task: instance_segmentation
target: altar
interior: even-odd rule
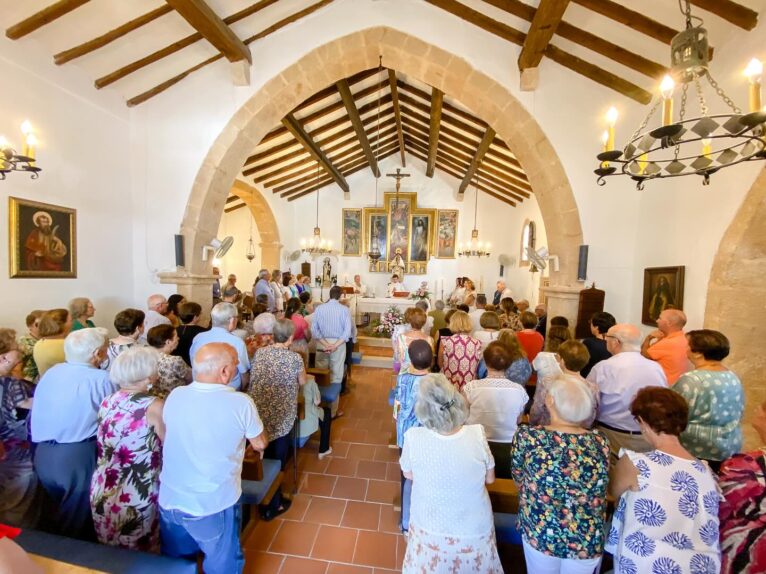
[[[403,313],[409,308],[415,305],[416,301],[408,298],[382,297],[357,297],[357,313],[383,313],[392,306],[396,307]]]

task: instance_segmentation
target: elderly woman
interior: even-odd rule
[[[161,442],[164,438],[165,429],[162,416],[164,401],[149,394],[148,389],[157,379],[160,355],[155,349],[147,347],[133,347],[120,355],[113,363],[110,373],[111,380],[121,389],[102,401],[98,413],[98,427],[97,438],[98,454],[97,465],[90,484],[90,503],[98,541],[103,544],[148,552],[159,553],[159,512],[157,503],[161,460]],[[160,327],[173,328],[169,324],[150,329],[149,335]]]
[[[532,374],[532,367],[527,359],[526,354],[517,337],[515,332],[510,329],[501,329],[497,340],[506,347],[510,353],[511,365],[505,370],[505,378],[522,385],[526,385]]]
[[[494,463],[482,425],[464,425],[469,410],[462,396],[443,375],[430,374],[420,380],[415,414],[423,426],[410,428],[406,433],[400,463],[404,477],[412,481],[409,536],[402,573],[439,572],[467,572],[502,573],[495,541],[493,515],[485,484],[495,482]]]
[[[250,394],[254,400],[270,441],[263,456],[279,460],[284,469],[289,452],[290,436],[297,414],[297,400],[299,389],[306,381],[306,374],[303,361],[299,354],[290,350],[295,329],[293,322],[287,319],[275,320],[273,331],[273,344],[258,349],[253,356],[252,362]],[[261,514],[266,521],[286,511],[289,506],[288,501],[277,495],[266,508],[262,509]]]
[[[285,302],[282,290],[282,272],[276,268],[272,273],[269,285],[273,295],[275,304],[275,314],[281,314],[284,308]]]
[[[522,331],[523,327],[516,309],[516,305],[513,299],[509,297],[505,297],[500,302],[500,308],[501,312],[499,316],[501,324],[501,328],[506,329],[510,329],[516,332]]]
[[[15,331],[8,329],[0,329],[0,494],[0,523],[24,527],[35,527],[38,518],[40,498],[38,494],[37,478],[34,469],[28,434],[27,416],[31,406],[34,387],[30,382],[13,377],[12,372],[22,359],[15,338]]]
[[[183,302],[179,307],[179,318],[181,322],[180,326],[176,327],[179,339],[178,345],[171,354],[181,357],[188,366],[191,366],[190,350],[195,336],[207,330],[203,327],[198,325],[202,311],[201,307],[197,302]]]
[[[720,569],[719,529],[718,513],[720,496],[714,475],[707,465],[697,459],[682,446],[678,436],[687,428],[688,408],[685,400],[673,390],[661,387],[645,387],[637,393],[631,404],[630,410],[652,450],[645,454],[623,449],[609,485],[610,495],[619,499],[607,539],[606,549],[613,554],[617,572],[639,572],[717,573]]]
[[[252,322],[252,326],[254,334],[250,339],[248,343],[248,351],[251,355],[259,349],[272,345],[274,341],[273,334],[275,325],[277,320],[274,314],[268,312],[259,314]]]
[[[39,329],[40,321],[45,312],[41,310],[33,310],[26,316],[26,324],[28,332],[19,338],[18,343],[18,349],[21,354],[21,373],[24,379],[33,382],[37,380],[39,373],[33,355],[33,350],[35,345],[40,338]]]
[[[744,408],[744,397],[742,385],[737,375],[728,369],[722,362],[729,354],[730,344],[725,335],[715,330],[704,329],[687,332],[686,336],[689,346],[687,355],[695,369],[681,375],[672,389],[686,399],[689,406],[689,416],[687,428],[681,436],[681,442],[694,456],[706,460],[714,471],[718,470],[722,461],[740,451],[742,444],[742,436],[740,424]]]
[[[441,338],[441,349],[438,359],[438,363],[445,376],[460,390],[468,382],[477,377],[477,370],[482,357],[482,343],[471,335],[473,327],[469,314],[463,311],[456,311],[450,319],[449,327],[453,335]]]
[[[39,330],[40,339],[34,346],[33,357],[41,378],[49,368],[65,361],[64,340],[71,330],[72,322],[70,313],[65,309],[54,309],[47,312],[41,317]]]
[[[89,298],[79,297],[71,300],[68,305],[70,315],[73,319],[71,329],[71,331],[74,331],[85,328],[94,328],[95,324],[90,319],[95,315],[95,308]]]
[[[102,367],[108,370],[111,364],[121,353],[137,344],[139,339],[144,331],[144,325],[145,315],[143,311],[129,308],[119,312],[115,317],[114,326],[118,334],[118,336],[109,340],[107,351],[107,359]]]
[[[106,358],[107,341],[105,329],[86,328],[69,334],[65,340],[65,352],[66,362],[55,365],[43,375],[37,386],[31,416],[32,441],[37,443],[34,463],[38,478],[55,508],[49,515],[57,532],[74,538],[93,539],[94,535],[89,496],[91,478],[96,465],[96,450],[97,414],[102,401],[116,390],[109,378],[109,373],[98,368]]]
[[[511,363],[511,353],[502,343],[495,341],[488,345],[483,354],[484,361],[488,371],[487,378],[472,380],[464,386],[462,392],[471,410],[466,424],[480,424],[484,427],[490,448],[497,465],[497,475],[502,478],[510,478],[510,446],[529,397],[523,386],[506,378],[505,373]]]
[[[586,347],[589,353],[590,358],[587,364],[580,372],[582,377],[587,377],[593,367],[599,362],[611,357],[611,353],[607,350],[606,339],[606,335],[610,328],[616,324],[616,320],[614,316],[606,312],[596,312],[591,317],[589,325],[592,337],[587,337],[581,341]]]
[[[157,377],[151,386],[151,394],[162,399],[166,398],[174,388],[188,384],[192,381],[192,371],[182,358],[172,354],[178,345],[179,339],[176,330],[170,325],[158,325],[150,329],[147,335],[147,344],[160,352],[157,365]]]
[[[492,341],[496,341],[499,335],[501,324],[499,316],[493,311],[485,311],[480,318],[480,325],[481,329],[474,331],[473,336],[481,342],[484,346],[489,345]]]
[[[591,573],[597,570],[603,550],[603,538],[610,452],[608,440],[597,431],[584,430],[579,423],[593,411],[592,397],[587,387],[566,377],[560,377],[554,381],[549,390],[546,400],[551,422],[545,426],[520,426],[513,442],[511,456],[511,469],[519,491],[519,514],[527,571],[531,573],[568,572]]]
[[[764,560],[766,556],[766,479],[766,447],[757,450],[736,454],[722,464],[719,479],[719,485],[725,500],[721,503],[719,511],[722,558],[721,574],[756,574],[764,571]],[[766,445],[766,402],[758,406],[752,420],[752,425],[758,434],[761,445]]]
[[[293,340],[290,349],[300,355],[304,362],[304,366],[308,366],[308,360],[309,352],[308,343],[311,338],[310,326],[304,317],[300,314],[301,304],[300,299],[293,297],[287,301],[285,312],[285,319],[291,320],[295,327],[295,331],[293,335]]]
[[[537,354],[531,364],[535,373],[538,385],[542,382],[549,382],[562,374],[557,353],[560,345],[564,342],[572,339],[571,333],[567,327],[559,325],[551,325],[548,329],[548,333],[545,339],[545,350]]]
[[[455,288],[450,295],[448,299],[448,303],[452,306],[455,306],[462,303],[465,297],[465,292],[464,277],[456,277],[456,284]]]
[[[187,301],[181,294],[172,294],[168,299],[168,309],[166,317],[171,323],[174,328],[181,325],[180,314],[180,306]]]
[[[416,340],[424,340],[433,348],[433,341],[431,337],[423,332],[423,328],[426,323],[427,316],[424,310],[416,307],[407,310],[407,316],[409,324],[409,328],[399,333],[394,342],[394,365],[399,364],[399,369],[394,368],[397,373],[406,371],[410,364],[410,359],[408,350],[411,343]]]

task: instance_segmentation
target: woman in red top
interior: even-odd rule
[[[526,310],[521,314],[520,318],[523,328],[523,330],[515,334],[525,351],[529,362],[531,365],[538,353],[541,352],[544,346],[544,339],[540,333],[535,330],[538,320],[535,314]],[[536,380],[534,374],[530,380],[530,384]]]
[[[303,316],[299,312],[302,306],[300,299],[296,297],[288,299],[285,310],[285,318],[291,320],[295,326],[292,344],[290,346],[290,350],[298,353],[303,358],[305,368],[308,364],[308,342],[311,337],[311,332],[308,323]]]

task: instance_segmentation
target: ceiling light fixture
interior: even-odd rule
[[[645,180],[699,174],[703,179],[703,185],[709,184],[710,176],[721,169],[748,161],[766,159],[765,140],[766,108],[761,107],[761,79],[763,67],[760,61],[753,59],[744,71],[749,83],[749,113],[743,114],[739,107],[729,98],[708,70],[709,52],[707,32],[701,19],[691,14],[690,0],[679,0],[679,8],[686,19],[686,29],[675,36],[671,43],[671,70],[659,86],[659,97],[652,106],[649,112],[622,150],[614,149],[614,138],[617,110],[611,107],[607,115],[608,129],[602,135],[603,151],[597,155],[600,165],[595,171],[598,185],[604,185],[606,176],[627,175],[635,181],[639,190],[643,189]],[[702,90],[701,79],[706,79],[716,94],[731,111],[711,115]],[[694,118],[686,118],[690,85],[694,85],[701,116]],[[661,105],[662,109],[661,126],[646,130],[651,118]],[[681,91],[679,115],[675,121],[673,113],[674,94]],[[699,21],[700,25],[694,27],[692,19]]]
[[[14,171],[29,173],[32,179],[37,179],[41,170],[36,164],[35,157],[35,149],[37,145],[37,139],[29,120],[25,120],[20,127],[24,138],[21,154],[17,154],[15,150],[5,137],[0,134],[0,180],[4,180],[7,174]]]
[[[476,170],[475,192],[475,202],[474,225],[471,235],[470,241],[466,244],[460,243],[458,246],[458,255],[462,257],[490,257],[491,243],[483,243],[478,239],[479,233],[477,226],[478,203],[480,171],[481,163]]]

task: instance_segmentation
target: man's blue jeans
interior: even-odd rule
[[[196,559],[197,552],[202,551],[204,555],[203,567],[205,574],[241,574],[244,566],[244,559],[239,540],[240,514],[241,507],[238,503],[219,512],[205,516],[193,516],[178,510],[168,510],[160,508],[161,553],[169,556]]]

